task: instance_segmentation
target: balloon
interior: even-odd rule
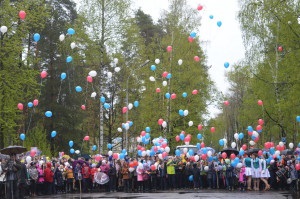
[[[23,110],[24,107],[22,103],[18,103],[17,107],[18,107],[19,110]]]
[[[194,61],[199,62],[200,60],[201,59],[197,56],[194,56]]]
[[[284,145],[284,144],[281,140],[279,143],[279,146],[283,147]]]
[[[26,159],[25,159],[27,164],[30,164],[32,160],[33,159],[29,156],[27,156]]]
[[[204,169],[206,172],[209,171],[209,166],[205,166]]]
[[[205,147],[205,143],[203,141],[201,144],[201,148],[204,148]]]
[[[178,65],[182,65],[183,62],[182,59],[179,59],[178,61]]]
[[[43,79],[47,77],[48,73],[46,71],[42,71],[40,74],[41,78]]]
[[[224,105],[227,106],[229,105],[229,101],[225,100],[227,101],[224,101]]]
[[[239,156],[243,156],[245,151],[242,149],[240,149],[239,154]]]
[[[167,81],[163,81],[162,84],[163,86],[167,86]]]
[[[261,132],[262,130],[262,126],[261,125],[257,125],[256,130],[258,131],[256,132]]]
[[[161,92],[160,88],[156,88],[156,93],[160,93]]]
[[[111,72],[107,72],[107,76],[108,78],[112,78],[112,73]]]
[[[184,112],[181,108],[178,112],[180,116],[184,116]]]
[[[45,114],[45,116],[49,118],[52,117],[52,112],[50,111],[46,111]]]
[[[224,140],[222,139],[219,140],[219,145],[222,146],[224,146]]]
[[[90,71],[88,75],[92,77],[96,77],[97,76],[97,72],[93,70],[91,71]]]
[[[33,103],[32,102],[28,102],[27,106],[30,108],[33,107]]]
[[[235,139],[238,140],[238,133],[235,133],[234,136]]]
[[[169,73],[165,71],[162,73],[162,77],[166,78],[168,74]]]
[[[163,121],[162,126],[164,128],[166,128],[167,124],[167,122],[165,121]]]
[[[175,138],[175,139],[177,142],[180,141],[180,136],[178,134]]]
[[[71,35],[75,34],[75,30],[73,28],[69,28],[67,31],[68,34]]]
[[[128,110],[128,108],[127,107],[123,107],[122,110],[122,112],[123,114],[127,112]]]
[[[200,139],[198,140],[202,139],[202,134],[198,134],[197,137],[197,139]]]
[[[215,127],[211,127],[210,131],[212,132],[210,133],[214,133],[215,131]]]
[[[159,59],[155,59],[155,63],[158,64],[160,63],[160,60]]]
[[[255,142],[251,140],[250,142],[249,140],[249,144],[252,146],[256,144]]]
[[[110,108],[110,104],[108,103],[104,103],[103,106],[105,109],[109,109]]]
[[[197,91],[196,89],[192,91],[193,96],[194,95],[198,94],[198,89]]]
[[[155,65],[151,65],[150,68],[153,72],[154,71],[156,70],[156,66]]]
[[[37,42],[40,40],[40,34],[36,33],[35,33],[33,37],[34,41]]]
[[[209,18],[212,19],[215,17],[212,15],[210,15]]]
[[[258,122],[258,124],[262,126],[264,124],[264,120],[263,119],[259,119]]]
[[[236,147],[236,143],[234,142],[232,142],[231,145],[232,148],[235,148]]]
[[[291,150],[294,146],[294,144],[293,143],[289,143],[289,147]]]
[[[158,121],[158,125],[162,125],[162,124],[164,120],[163,119],[159,119]]]
[[[240,140],[242,140],[244,138],[244,134],[243,133],[239,133],[238,138]]]
[[[190,156],[194,155],[194,151],[191,149],[190,148],[188,152]]]
[[[253,132],[253,130],[252,126],[248,126],[247,128],[248,132]]]
[[[180,138],[180,140],[184,140],[184,134],[181,133],[179,136]]]
[[[227,155],[224,151],[221,155],[223,159],[226,159]]]
[[[145,136],[146,134],[146,132],[145,131],[141,131],[141,136]]]
[[[243,144],[242,147],[243,150],[246,150],[247,149],[247,145],[245,144]]]
[[[231,161],[232,160],[236,158],[236,156],[233,152],[230,156]]]
[[[194,39],[194,37],[193,39],[190,35],[188,38],[188,40],[191,44],[192,43]]]
[[[185,92],[183,92],[182,95],[182,97],[186,98],[188,94]]]
[[[170,94],[168,93],[166,93],[165,96],[168,100],[170,98]]]
[[[73,59],[72,56],[68,56],[66,59],[67,64],[68,63],[72,62]]]
[[[190,37],[195,38],[196,36],[196,31],[195,33],[194,31],[190,33]]]
[[[150,127],[146,127],[145,130],[147,133],[150,133],[151,130]]]
[[[230,64],[227,62],[225,62],[224,65],[225,68],[228,68]]]
[[[167,46],[167,49],[166,47],[167,52],[171,52],[172,50],[172,46]]]
[[[217,24],[218,27],[221,27],[222,23],[221,21],[218,21]]]
[[[21,133],[20,136],[19,136],[22,141],[24,141],[26,137],[24,133]]]
[[[77,154],[80,154],[80,151],[79,150],[75,150],[76,155]]]
[[[212,156],[212,151],[208,150],[210,151],[207,151],[207,155],[208,157]]]
[[[189,121],[188,124],[190,127],[193,126],[193,121]]]
[[[282,52],[283,51],[283,47],[281,46],[280,46],[276,49],[280,52]]]
[[[300,170],[300,163],[296,164],[295,169],[296,167],[297,172],[298,171]]]
[[[198,5],[197,8],[198,11],[200,11],[204,8],[203,7],[202,5]]]
[[[297,116],[296,119],[297,122],[300,122],[300,116]]]
[[[155,78],[152,76],[151,77],[150,75],[149,80],[153,82],[155,81]]]
[[[97,94],[95,93],[97,92],[93,92],[91,95],[92,98],[95,98]]]
[[[62,33],[59,37],[59,40],[62,41],[65,39],[65,35],[63,34]]]
[[[168,154],[170,151],[170,147],[167,146],[166,148],[165,146],[165,150]]]
[[[82,88],[80,86],[76,86],[75,88],[76,92],[82,92]]]
[[[177,150],[176,148],[175,153],[176,156],[180,156],[181,154],[180,150],[178,148]]]
[[[108,156],[112,156],[113,152],[112,151],[108,151]]]
[[[7,32],[8,29],[7,26],[1,26],[0,29],[1,33],[3,33],[3,34]]]
[[[166,77],[168,79],[172,78],[172,74],[170,73],[168,73]]]
[[[121,70],[120,67],[116,67],[114,70],[115,72],[119,72]]]
[[[22,10],[20,11],[19,12],[19,16],[21,20],[24,20],[26,17],[26,12]]]
[[[70,148],[70,152],[71,154],[75,153],[75,150],[72,148],[71,150]]]
[[[74,143],[71,139],[69,142],[69,146],[72,147]]]
[[[72,42],[70,45],[71,49],[74,49],[76,46],[75,42]]]
[[[54,138],[56,136],[57,132],[56,131],[52,131],[51,133],[51,137]]]
[[[81,109],[84,110],[86,110],[86,106],[85,105],[81,105]]]
[[[112,148],[112,144],[108,143],[107,146],[108,149],[111,149]]]
[[[30,156],[33,157],[36,155],[36,150],[31,150],[30,152]]]
[[[100,102],[103,103],[105,103],[105,99],[106,101],[105,97],[101,96],[100,98]]]
[[[200,123],[198,126],[198,130],[201,131],[203,127]]]
[[[187,116],[189,112],[188,110],[184,110],[183,112],[185,117],[186,116]]]
[[[114,58],[113,61],[115,64],[118,64],[118,58]]]
[[[85,136],[83,140],[85,141],[89,141],[89,136]]]
[[[129,111],[130,110],[133,108],[133,104],[131,103],[129,103],[127,107],[128,107]]]
[[[262,156],[263,155],[263,151],[261,150],[258,151],[258,156]]]
[[[188,180],[192,182],[193,180],[193,175],[190,175],[188,179],[190,179]]]
[[[64,73],[61,73],[61,80],[64,80],[66,77],[66,73],[62,72]]]
[[[262,100],[258,100],[258,102],[257,102],[259,106],[262,106],[263,105],[263,101]]]
[[[133,103],[134,107],[138,107],[139,106],[139,102],[138,101],[134,101],[134,105]]]
[[[146,139],[149,139],[150,138],[150,134],[148,133],[146,133],[145,136]]]

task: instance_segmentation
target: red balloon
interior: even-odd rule
[[[145,131],[141,131],[141,136],[145,136],[146,134],[146,132]]]
[[[48,75],[46,71],[42,71],[40,74],[40,75],[42,79],[47,77],[47,75]]]
[[[259,119],[258,122],[258,124],[262,126],[264,124],[264,120],[263,119]]]
[[[200,60],[201,59],[197,56],[194,56],[194,61],[199,62]]]
[[[296,164],[295,169],[296,167],[297,172],[298,171],[300,170],[300,163]]]
[[[262,156],[263,153],[262,150],[259,150],[258,152],[258,156]]]
[[[266,142],[264,145],[265,148],[268,149],[271,147],[271,143],[270,142]]]
[[[262,130],[262,126],[261,125],[257,125],[256,129],[257,131],[261,131]]]
[[[223,159],[227,158],[227,155],[224,151],[221,155]]]
[[[156,153],[158,150],[157,146],[154,146],[153,149]]]
[[[155,171],[156,170],[156,166],[155,165],[151,165],[150,167],[152,171]]]
[[[167,152],[163,152],[162,155],[163,158],[167,157],[168,153],[167,155]]]
[[[114,159],[118,159],[119,155],[118,153],[113,153],[113,157]]]
[[[167,49],[166,47],[167,52],[171,52],[172,50],[172,46],[167,46]]]
[[[132,162],[130,162],[129,165],[129,167],[134,167],[134,163]]]
[[[251,136],[252,136],[253,132],[249,131],[248,130],[248,135]]]
[[[279,46],[278,49],[279,52],[282,52],[283,51],[283,47],[281,46]]]
[[[231,161],[232,160],[236,158],[236,156],[233,152],[230,156]]]
[[[24,107],[22,103],[18,103],[17,107],[18,107],[19,110],[23,110]]]
[[[171,99],[176,99],[176,94],[174,93],[172,94],[171,95]]]
[[[136,160],[134,160],[133,163],[134,166],[138,166],[138,161]]]
[[[162,125],[162,124],[164,120],[163,119],[159,119],[158,121],[158,125]]]
[[[259,106],[262,106],[263,105],[263,101],[262,100],[258,100],[258,102],[257,102]]]
[[[197,8],[198,11],[200,11],[204,8],[203,7],[202,5],[198,5]]]
[[[245,144],[244,145],[243,143],[242,148],[244,151],[247,149],[247,145]]]
[[[165,142],[163,143],[162,143],[161,147],[164,148],[168,147],[167,146],[167,143]]]
[[[215,127],[211,127],[210,131],[212,132],[210,133],[214,133],[215,131]]]
[[[187,136],[187,137],[184,138],[184,142],[190,142],[191,138]]]
[[[122,110],[122,112],[123,114],[127,112],[128,110],[128,108],[127,107],[123,107]]]
[[[257,137],[254,139],[254,143],[255,141],[256,143],[259,141],[259,137]]]
[[[86,106],[85,105],[81,105],[81,109],[84,110],[86,110]]]
[[[35,156],[36,152],[35,150],[31,150],[30,152],[30,156],[33,157]]]
[[[34,101],[33,99],[33,104],[34,106],[38,106],[39,101],[36,99]]]
[[[203,127],[200,123],[198,126],[198,130],[201,131]]]
[[[24,20],[26,17],[26,12],[22,10],[19,12],[19,16],[21,20]]]
[[[193,156],[191,156],[189,157],[190,161],[195,162],[195,157]]]
[[[205,147],[205,143],[203,141],[201,144],[201,148],[204,148]]]
[[[180,141],[180,137],[177,135],[175,138],[175,139],[177,142]]]
[[[93,78],[91,76],[87,76],[87,81],[91,83],[92,81],[93,83]]]
[[[194,40],[190,35],[188,38],[188,40],[191,44]]]
[[[160,93],[161,92],[160,88],[156,88],[156,93]]]
[[[270,147],[274,147],[274,143],[272,142],[270,142]]]
[[[201,157],[202,160],[206,160],[207,159],[207,155],[206,154],[202,154]]]
[[[229,101],[225,100],[227,101],[224,101],[224,105],[227,106],[229,105]]]
[[[193,96],[194,95],[198,94],[198,89],[197,91],[196,89],[192,91]]]
[[[166,78],[168,74],[169,73],[165,71],[165,72],[162,73],[162,77]]]
[[[142,146],[138,145],[137,144],[137,149],[140,150],[141,150]]]
[[[90,137],[89,136],[85,136],[84,139],[84,141],[89,141]]]

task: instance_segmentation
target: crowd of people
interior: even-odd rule
[[[214,159],[210,161],[201,159],[197,160],[190,160],[186,155],[176,156],[168,156],[162,159],[155,156],[150,157],[148,156],[133,158],[126,157],[122,160],[111,157],[102,157],[96,161],[93,155],[90,159],[80,158],[74,160],[66,157],[48,159],[37,157],[26,157],[20,158],[15,154],[11,154],[10,159],[2,159],[0,167],[0,196],[3,198],[24,198],[28,196],[72,193],[107,192],[155,192],[159,190],[192,189],[225,189],[229,191],[254,191],[285,190],[298,191],[300,174],[297,157],[293,155],[282,155],[279,160],[277,157],[269,162],[265,160],[265,154],[260,156],[255,153],[251,154],[246,154],[240,158],[238,165],[232,166],[232,160],[222,158],[221,154],[217,154]]]

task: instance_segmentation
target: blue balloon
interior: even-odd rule
[[[63,81],[66,77],[66,73],[62,72],[64,73],[61,73],[61,78]]]
[[[21,135],[20,133],[20,138],[23,142],[24,141],[26,137],[24,133],[23,133]]]
[[[194,31],[190,33],[190,37],[195,38],[196,36],[196,31],[195,33]]]
[[[130,127],[134,124],[133,123],[132,121],[129,121],[129,125]]]
[[[81,86],[76,86],[75,90],[77,91],[75,92],[82,92],[82,90]]]
[[[227,62],[225,62],[224,65],[225,68],[228,68],[230,64]]]
[[[215,17],[212,15],[210,15],[209,18],[212,19]]]
[[[213,161],[213,157],[211,156],[209,157],[208,158],[209,163],[210,162]]]
[[[145,144],[149,144],[149,140],[146,139],[144,143]]]
[[[256,138],[253,134],[251,137],[252,140],[255,140]]]
[[[120,159],[124,159],[125,155],[122,153],[120,153],[119,157]]]
[[[32,102],[28,102],[28,104],[27,104],[29,108],[33,107],[33,103]]]
[[[218,21],[217,24],[218,27],[221,27],[222,23],[221,21]]]
[[[176,148],[175,153],[176,156],[180,156],[181,154],[180,150],[178,148],[177,150]]]
[[[105,103],[106,100],[105,97],[101,96],[100,101],[101,103]]]
[[[72,148],[70,150],[71,155],[72,154],[76,151]]]
[[[219,145],[222,146],[224,146],[224,140],[222,139],[219,140]]]
[[[300,143],[299,141],[298,146],[300,149]]]
[[[54,138],[56,136],[57,132],[56,131],[52,131],[51,133],[51,137]]]
[[[104,103],[103,106],[105,109],[109,109],[110,108],[110,104],[106,103]]]
[[[239,152],[239,156],[243,156],[245,152],[242,148]]]
[[[186,98],[188,95],[186,92],[183,92],[182,95],[182,97]]]
[[[153,71],[157,70],[156,69],[156,66],[155,65],[151,65],[150,69]]]
[[[150,127],[146,127],[145,130],[147,133],[150,133],[151,130]]]
[[[120,151],[124,154],[125,154],[127,153],[126,149],[122,149],[122,151]]]
[[[138,107],[139,106],[139,102],[138,101],[134,101],[133,105],[135,106],[133,107]]]
[[[239,133],[238,138],[240,140],[242,140],[244,138],[244,134],[243,133]]]
[[[167,73],[169,74],[165,77],[168,79],[172,78],[172,74],[171,73]]]
[[[168,93],[166,93],[165,96],[168,100],[170,98],[170,94]]]
[[[154,156],[155,155],[155,151],[153,150],[150,151],[150,156]]]
[[[181,108],[179,111],[179,115],[182,116],[184,116],[184,112]]]
[[[150,138],[150,134],[148,133],[146,133],[145,136],[146,139],[149,139]]]
[[[51,116],[52,118],[52,112],[50,111],[46,111],[45,114],[45,116],[50,118]]]
[[[296,119],[297,122],[300,122],[300,116],[297,116]]]
[[[71,35],[75,34],[75,30],[73,28],[69,28],[67,31],[68,34]]]
[[[69,142],[69,146],[72,147],[73,147],[74,142],[71,140]]]
[[[198,134],[197,137],[197,139],[200,139],[198,140],[202,139],[202,134]]]
[[[40,34],[36,33],[35,33],[33,37],[34,41],[37,42],[40,40]]]
[[[108,149],[111,149],[112,148],[112,144],[108,143],[107,146]]]
[[[96,151],[97,147],[97,145],[93,145],[92,147],[92,151]]]
[[[180,140],[184,140],[184,134],[181,133],[179,136],[180,138]]]
[[[203,154],[207,154],[207,148],[205,147],[206,148],[202,148],[202,152]]]
[[[193,181],[193,175],[190,175],[189,177],[189,181]]]
[[[144,143],[145,145],[146,139],[144,135],[142,138],[142,143]]]
[[[201,148],[201,144],[199,143],[196,144],[196,145],[199,150]]]
[[[67,64],[68,63],[72,62],[73,59],[72,56],[68,56],[66,59]]]
[[[191,157],[192,155],[193,157],[194,153],[193,149],[189,149],[189,150],[188,152]]]
[[[142,156],[142,151],[140,150],[138,150],[137,154],[138,152],[138,156]]]
[[[247,126],[248,132],[253,132],[253,130],[252,126],[248,126],[248,128]]]
[[[239,162],[232,161],[231,164],[232,167],[236,167],[238,163]]]
[[[275,152],[275,149],[276,148],[272,147],[269,149],[269,152],[272,156]]]

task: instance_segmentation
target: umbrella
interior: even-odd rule
[[[293,151],[289,149],[286,149],[280,152],[282,153],[279,154],[284,155],[293,155]]]
[[[257,148],[252,148],[248,150],[247,149],[246,153],[252,155],[250,154],[257,153],[261,150]]]
[[[14,154],[20,154],[27,151],[28,150],[24,147],[20,146],[13,145],[15,146],[9,146],[5,148],[1,149],[0,153],[1,152],[3,154],[9,155]]]
[[[102,172],[96,172],[94,178],[95,182],[101,185],[106,184],[108,181],[109,183],[109,179],[108,175]]]
[[[226,148],[222,150],[221,153],[225,152],[226,153],[228,157],[233,153],[236,155],[240,154],[239,153],[239,151],[233,148]]]

